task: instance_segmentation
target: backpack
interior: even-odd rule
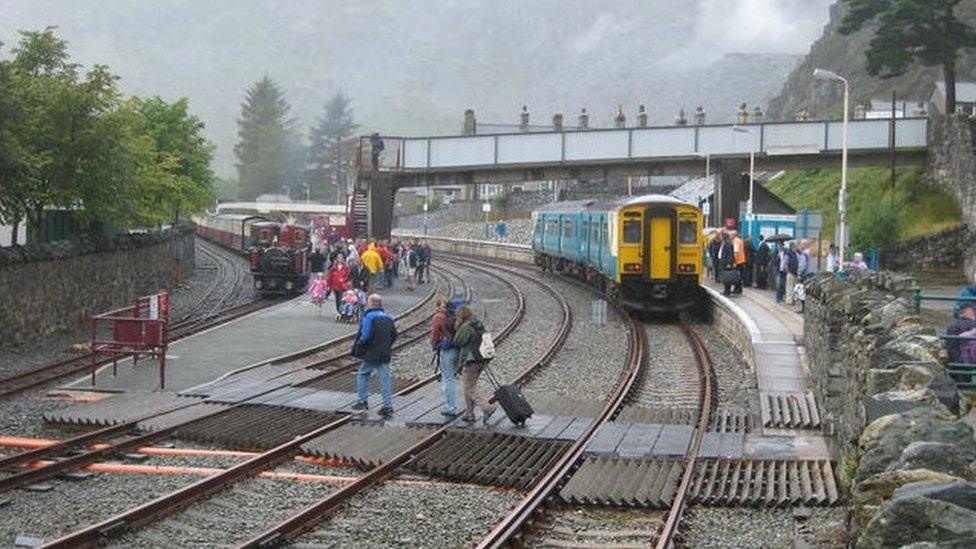
[[[475,332],[469,345],[471,350],[472,360],[478,362],[487,362],[491,360],[495,357],[495,349],[492,335],[486,331],[483,325],[479,321],[472,326]]]

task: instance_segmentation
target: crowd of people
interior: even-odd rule
[[[732,225],[712,232],[705,247],[705,261],[711,276],[722,285],[726,296],[741,293],[744,286],[775,290],[775,301],[792,305],[803,301],[803,282],[818,271],[811,251],[812,245],[807,239],[793,240],[771,239],[767,241],[763,235],[758,238],[758,244],[754,246],[751,236],[741,237]],[[839,265],[836,246],[830,245],[825,261],[825,271],[837,272]],[[845,270],[868,269],[861,253],[854,253],[852,261],[845,263]]]
[[[335,301],[336,319],[340,321],[357,321],[367,309],[368,295],[382,288],[392,288],[395,279],[403,279],[406,291],[414,291],[418,284],[426,284],[430,282],[429,270],[432,252],[426,241],[390,242],[383,240],[343,239],[334,236],[315,243],[308,257],[310,276],[308,291],[312,301],[320,309],[331,296]]]
[[[490,402],[489,398],[477,389],[478,380],[489,360],[480,355],[481,339],[486,332],[485,327],[466,302],[438,297],[435,302],[435,313],[431,320],[429,341],[441,380],[444,402],[441,414],[450,420],[460,416],[463,422],[475,422],[475,410],[481,409],[483,423],[487,423],[499,405]],[[382,403],[378,413],[385,418],[393,415],[393,402],[391,369],[392,349],[397,337],[394,319],[383,309],[381,295],[373,294],[368,296],[365,309],[356,337],[352,355],[362,360],[357,375],[357,402],[351,406],[356,412],[368,409],[370,377],[375,373],[378,378]],[[463,411],[458,402],[456,377],[460,375],[464,401]]]

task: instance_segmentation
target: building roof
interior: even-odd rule
[[[976,83],[970,82],[956,82],[956,99],[957,103],[976,103]],[[945,81],[937,81],[936,86],[938,93],[944,97],[945,95]]]
[[[669,195],[680,200],[693,204],[697,204],[700,199],[708,199],[714,192],[714,175],[707,177],[703,177],[691,180],[670,192]]]

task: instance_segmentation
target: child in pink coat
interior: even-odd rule
[[[329,295],[330,291],[327,280],[324,273],[318,273],[309,286],[308,292],[311,298],[312,302],[317,308],[321,315],[321,307]]]

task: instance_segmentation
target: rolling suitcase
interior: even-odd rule
[[[484,369],[486,376],[489,381],[495,388],[494,397],[501,407],[510,421],[514,424],[520,426],[524,426],[527,419],[531,417],[534,412],[530,404],[528,403],[520,389],[514,385],[501,385],[498,380],[491,371],[486,362]]]

